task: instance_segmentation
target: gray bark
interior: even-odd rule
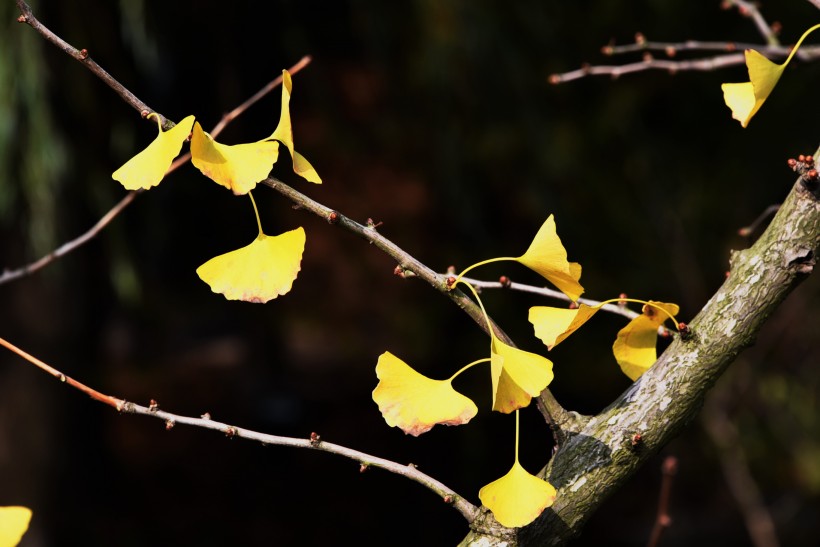
[[[695,418],[709,390],[743,349],[753,344],[763,324],[785,298],[813,269],[820,244],[820,204],[818,196],[798,181],[768,228],[752,248],[731,253],[729,277],[690,323],[690,336],[685,339],[677,337],[651,368],[617,399],[599,414],[591,417],[576,417],[573,423],[562,424],[566,439],[542,474],[559,490],[555,503],[529,526],[515,530],[502,528],[485,508],[471,526],[471,531],[461,544],[465,546],[490,546],[563,545],[579,534],[583,525],[606,498],[618,489],[652,456]],[[633,446],[632,437],[640,433],[641,441]]]

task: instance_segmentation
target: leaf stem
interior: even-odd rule
[[[468,283],[463,283],[468,287],[475,297],[478,304],[485,319],[487,323],[487,330],[489,333],[493,342],[496,338],[492,324],[488,314],[478,294],[478,293],[472,285]]]
[[[463,276],[470,271],[478,267],[491,263],[503,261],[516,261],[518,258],[510,257],[500,257],[496,258],[493,258],[481,261],[470,266],[465,269],[456,277],[456,281],[452,284],[455,285],[461,282]]]
[[[259,231],[259,236],[265,235],[262,230],[261,222],[256,203],[252,195],[251,190],[247,193],[251,200],[253,207],[258,227]]]
[[[814,31],[820,28],[820,24],[817,24],[806,30],[792,49],[789,55],[783,65],[784,66],[788,64],[796,53],[804,40]]]
[[[515,462],[518,463],[519,461],[519,447],[520,429],[519,410],[521,409],[516,409],[515,414]]]
[[[465,366],[460,369],[449,378],[450,381],[454,380],[458,375],[474,366],[482,363],[491,361],[491,358],[483,358],[472,362]]]

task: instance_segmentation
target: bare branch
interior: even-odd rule
[[[727,9],[732,7],[736,7],[742,16],[751,18],[764,40],[770,45],[775,45],[779,44],[777,37],[777,31],[774,25],[770,25],[761,14],[757,4],[754,2],[749,2],[745,0],[724,0],[723,7]]]
[[[662,466],[662,481],[659,496],[658,510],[655,523],[648,542],[648,547],[657,547],[664,531],[671,526],[672,520],[669,511],[669,504],[671,496],[671,489],[678,467],[678,460],[673,456],[667,456],[664,460]]]
[[[5,269],[0,276],[0,285],[31,274],[41,269],[56,260],[80,247],[95,237],[123,210],[143,191],[139,191],[131,191],[111,209],[89,230],[77,238],[65,243],[55,250],[34,262],[19,268],[12,270]]]
[[[70,377],[0,337],[0,344],[59,380],[122,413],[148,416],[162,420],[166,425],[166,429],[172,429],[175,425],[180,424],[219,431],[231,438],[240,438],[256,441],[268,445],[287,446],[317,450],[345,457],[359,462],[362,472],[370,467],[380,468],[405,477],[418,483],[433,491],[447,503],[453,506],[469,522],[473,521],[479,510],[467,500],[439,481],[420,471],[412,464],[405,465],[339,445],[323,441],[318,435],[314,434],[308,439],[286,437],[267,434],[215,421],[207,413],[199,418],[184,416],[160,410],[157,403],[153,402],[147,407],[103,394]]]
[[[663,70],[673,74],[680,71],[712,71],[730,66],[739,65],[745,62],[744,53],[733,53],[704,59],[684,60],[678,61],[654,59],[650,56],[641,61],[620,65],[610,65],[584,66],[579,69],[563,73],[549,75],[549,82],[553,84],[563,83],[595,75],[610,75],[613,79],[622,75],[650,70]]]

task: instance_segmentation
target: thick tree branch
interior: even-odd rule
[[[507,535],[505,545],[563,545],[578,534],[583,524],[609,495],[615,491],[647,460],[695,418],[708,391],[740,352],[753,343],[761,327],[784,299],[814,268],[820,245],[820,205],[817,194],[807,189],[802,176],[791,191],[767,230],[751,248],[731,254],[731,274],[690,324],[690,338],[676,339],[649,370],[624,393],[599,414],[591,418],[584,428],[561,447],[544,473],[558,489],[557,501],[529,526],[519,530],[511,544]],[[462,545],[498,545],[496,538],[503,534],[489,514],[484,510]],[[640,435],[640,443],[632,444],[635,433]]]

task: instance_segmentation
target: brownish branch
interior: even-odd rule
[[[674,479],[678,469],[678,460],[673,456],[667,456],[664,460],[662,466],[662,481],[659,496],[658,511],[656,517],[655,523],[648,542],[648,547],[658,547],[663,532],[671,526],[672,520],[669,511],[669,507],[671,496],[671,490]]]
[[[469,523],[475,518],[478,509],[467,500],[439,481],[422,472],[413,464],[405,465],[339,445],[323,441],[315,432],[307,439],[271,435],[215,421],[206,413],[198,418],[180,415],[160,410],[158,404],[154,401],[147,407],[103,394],[70,377],[0,337],[0,344],[64,383],[88,395],[93,399],[112,407],[122,413],[149,416],[163,421],[169,430],[179,424],[219,431],[230,438],[239,438],[256,441],[269,445],[285,446],[322,451],[341,456],[357,461],[362,472],[371,467],[380,468],[405,477],[418,483],[433,491],[446,503],[453,506]]]

